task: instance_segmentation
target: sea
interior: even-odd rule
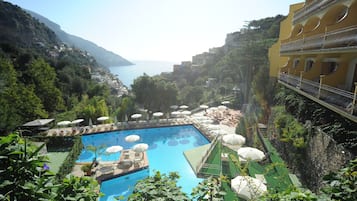
[[[135,64],[134,65],[126,66],[117,66],[109,67],[110,72],[118,77],[118,79],[122,81],[124,85],[130,88],[133,83],[135,79],[145,74],[152,76],[161,74],[163,72],[172,72],[173,68],[174,62],[160,61],[133,61],[131,62]]]

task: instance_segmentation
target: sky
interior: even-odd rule
[[[190,61],[194,55],[206,52],[210,48],[223,46],[227,34],[238,31],[250,21],[268,17],[272,17],[278,14],[287,15],[289,10],[289,5],[302,2],[304,0],[5,0],[21,7],[35,12],[60,25],[63,31],[91,41],[102,47],[119,55],[129,60],[151,60],[177,62]]]

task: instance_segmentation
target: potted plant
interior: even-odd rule
[[[82,165],[81,170],[84,172],[85,176],[91,176],[92,172],[92,169],[91,164],[84,164],[86,165]]]

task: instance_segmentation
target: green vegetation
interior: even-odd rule
[[[274,117],[274,121],[275,127],[280,135],[279,140],[283,141],[284,142],[292,142],[292,143],[295,147],[300,148],[305,147],[306,143],[306,139],[305,138],[307,135],[307,131],[293,116],[286,113],[284,107],[274,107],[272,110],[272,114]]]
[[[356,127],[356,123],[352,122],[345,118],[344,118],[330,110],[329,110],[314,102],[286,88],[282,87],[277,91],[275,98],[277,105],[284,105],[286,112],[294,116],[294,118],[301,122],[305,123],[306,121],[310,121],[312,127],[320,127],[323,132],[331,136],[336,141],[353,152],[355,153],[357,149],[357,132],[353,129]],[[305,139],[307,138],[306,134],[310,134],[305,132]]]
[[[65,160],[60,167],[58,172],[56,176],[60,179],[62,179],[70,173],[71,173],[72,170],[74,166],[75,162],[80,154],[82,150],[83,146],[81,137],[78,136],[74,138],[74,141],[73,146],[71,150],[67,156]]]
[[[177,104],[177,90],[176,86],[172,83],[165,81],[167,80],[157,78],[153,78],[146,75],[144,75],[134,80],[132,87],[132,90],[135,95],[135,101],[139,104],[143,106],[143,107],[152,111],[168,111],[171,105]]]
[[[70,176],[63,179],[59,179],[49,170],[47,157],[43,155],[39,155],[39,152],[44,145],[37,147],[28,142],[27,138],[22,138],[16,134],[11,134],[5,137],[0,137],[0,200],[28,200],[32,201],[45,200],[55,201],[64,200],[82,200],[95,201],[99,196],[99,187],[98,182],[88,177],[76,177]]]
[[[158,171],[154,173],[154,176],[150,176],[140,181],[136,184],[134,189],[133,194],[129,195],[128,201],[153,200],[177,201],[188,201],[189,199],[181,190],[181,188],[176,185],[179,175],[176,173],[171,173],[167,176],[166,174],[162,174]]]

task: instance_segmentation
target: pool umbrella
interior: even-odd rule
[[[180,106],[175,105],[171,105],[170,108],[174,110],[175,110]]]
[[[56,124],[59,126],[66,126],[72,123],[70,122],[72,121],[61,121]]]
[[[223,142],[224,142],[231,145],[243,145],[245,143],[246,139],[242,135],[234,134],[227,134],[229,135],[224,135],[222,138]]]
[[[210,107],[206,105],[200,105],[200,108],[203,109],[208,109]]]
[[[153,113],[154,118],[155,117],[159,117],[163,116],[163,113],[161,112],[157,112]]]
[[[217,109],[223,110],[227,109],[227,106],[223,105],[221,105],[217,107],[219,108]]]
[[[131,118],[137,120],[142,117],[142,114],[136,113],[137,114],[133,114],[132,113]]]
[[[241,162],[245,162],[249,160],[252,161],[260,161],[264,159],[265,158],[265,154],[261,150],[251,147],[241,147],[243,148],[239,148],[237,152],[239,157],[239,159]]]
[[[106,151],[108,153],[114,153],[119,152],[123,150],[123,147],[121,146],[111,146],[107,148]]]
[[[226,105],[226,104],[230,104],[230,101],[222,101],[221,104]]]
[[[180,113],[183,115],[190,115],[191,113],[191,111],[185,110]]]
[[[92,127],[93,125],[92,120],[93,119],[89,118],[88,126]]]
[[[238,176],[231,180],[231,189],[235,192],[237,193],[238,197],[242,198],[246,200],[254,200],[261,196],[264,192],[267,192],[267,188],[265,184],[260,180],[249,176]]]
[[[84,119],[78,119],[74,120],[70,123],[74,125],[80,123],[84,121]]]
[[[107,116],[102,116],[96,119],[99,121],[103,121],[103,122],[109,119],[109,117]]]
[[[174,111],[170,113],[175,116],[182,114],[181,113],[180,111],[179,111]]]
[[[127,135],[129,136],[125,137],[125,141],[130,142],[135,142],[139,140],[140,140],[140,136],[136,135]]]
[[[138,153],[146,151],[148,148],[148,144],[144,143],[141,143],[134,145],[132,149],[133,149],[133,151]]]
[[[181,109],[188,109],[188,106],[186,105],[182,105],[178,107]]]

